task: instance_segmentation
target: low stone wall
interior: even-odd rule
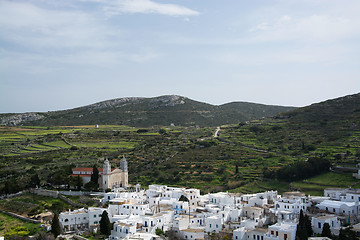
[[[28,218],[14,213],[5,211],[0,211],[3,213],[10,216],[15,217],[24,221],[25,221],[37,224],[42,222],[40,222],[40,221]]]
[[[75,191],[59,191],[60,194],[70,196],[77,196],[90,195],[90,193],[89,192]]]
[[[70,204],[71,205],[77,207],[87,207],[86,205],[78,203],[75,202],[70,199],[69,199],[64,196],[59,194],[58,198],[63,200]]]
[[[0,196],[0,200],[1,199],[11,198],[19,196],[24,192],[22,191],[21,191],[17,193],[4,195]]]
[[[59,194],[60,195],[58,191],[55,191],[43,189],[37,188],[39,189],[32,188],[34,189],[30,189],[29,192],[32,193],[39,195],[44,196],[55,198],[58,198]]]
[[[72,236],[76,239],[81,240],[88,240],[88,239],[78,235],[76,235]]]

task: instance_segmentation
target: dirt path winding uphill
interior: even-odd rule
[[[220,127],[217,127],[217,128],[214,134],[214,138],[217,138],[218,136],[219,131],[221,130]]]

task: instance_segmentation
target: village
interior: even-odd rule
[[[151,185],[145,190],[138,184],[133,188],[129,188],[127,181],[127,163],[124,156],[119,169],[111,169],[107,159],[104,163],[104,168],[100,169],[100,177],[101,187],[112,190],[103,193],[101,201],[102,207],[81,208],[73,211],[60,212],[59,221],[63,236],[70,234],[80,234],[86,232],[97,232],[102,215],[106,212],[111,223],[113,223],[109,240],[132,239],[152,240],[157,239],[168,239],[193,239],[278,240],[313,239],[351,239],[347,234],[360,234],[360,211],[359,207],[360,189],[347,189],[333,188],[325,189],[324,196],[307,196],[301,192],[286,192],[281,195],[276,191],[267,191],[254,194],[244,194],[223,192],[211,193],[201,195],[199,189],[190,189],[160,185]],[[91,168],[73,169],[73,174],[81,174],[84,181],[90,181]]]

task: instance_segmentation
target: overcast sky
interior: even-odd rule
[[[275,105],[304,106],[329,99],[360,92],[360,0],[143,0],[38,0],[14,1],[0,0],[0,113],[60,110],[82,106],[109,99],[134,96],[150,97],[168,94],[176,94],[212,104],[221,104],[233,101],[244,101]]]

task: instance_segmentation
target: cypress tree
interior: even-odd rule
[[[328,223],[324,223],[322,230],[321,236],[324,237],[326,237],[331,238],[332,236],[330,226]]]
[[[80,191],[82,186],[82,180],[80,176],[81,175],[77,175],[76,186],[77,184],[77,190]]]
[[[104,235],[109,236],[111,233],[112,224],[110,222],[107,211],[104,211],[102,214],[100,222],[100,232]]]
[[[305,224],[305,218],[302,210],[300,210],[299,222],[297,226],[296,237],[297,240],[306,240],[308,239],[308,235],[307,230]]]
[[[40,180],[38,174],[33,174],[35,175],[31,176],[31,180],[29,181],[31,181],[30,186],[33,187],[40,186]]]
[[[60,236],[61,230],[59,222],[59,217],[58,213],[55,213],[54,217],[52,221],[51,228],[51,232],[55,237],[56,238],[59,234]]]
[[[93,167],[93,173],[91,175],[91,181],[95,183],[98,188],[98,186],[99,172],[95,164]]]
[[[304,219],[305,221],[305,225],[307,232],[307,236],[309,237],[313,235],[313,232],[312,225],[310,217],[306,214],[305,215]]]

